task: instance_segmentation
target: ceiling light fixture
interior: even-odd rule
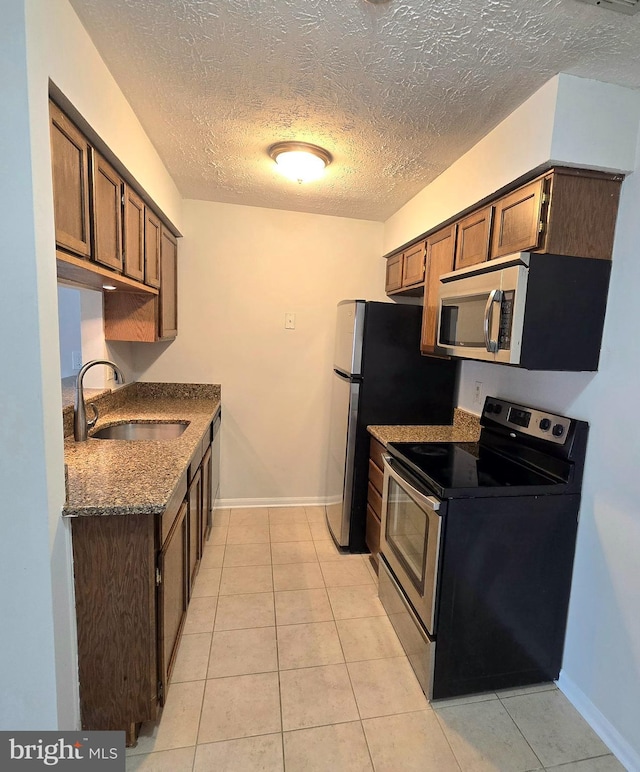
[[[278,170],[285,176],[300,183],[307,182],[317,179],[323,174],[324,170],[333,160],[331,154],[326,150],[310,143],[294,141],[286,141],[276,143],[268,148],[268,154],[276,163]]]

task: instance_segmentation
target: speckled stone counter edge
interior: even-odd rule
[[[385,446],[388,442],[475,442],[479,439],[480,433],[479,416],[467,412],[459,408],[454,408],[453,425],[413,426],[372,425],[367,427],[370,434]]]

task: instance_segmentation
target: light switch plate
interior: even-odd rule
[[[285,315],[285,329],[295,329],[295,314],[291,312],[287,312]]]

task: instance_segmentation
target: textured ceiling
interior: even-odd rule
[[[362,0],[70,0],[72,4],[185,197],[378,220],[385,220],[554,75],[560,71],[640,89],[640,16],[629,17],[572,0],[397,0],[375,5]],[[292,139],[305,140],[327,148],[335,158],[321,181],[301,186],[278,175],[265,151],[273,142]]]

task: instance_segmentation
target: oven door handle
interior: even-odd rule
[[[499,289],[493,289],[489,294],[485,308],[484,315],[484,340],[486,350],[490,353],[496,353],[498,350],[498,340],[492,340],[490,337],[490,330],[492,319],[492,312],[494,303],[502,302],[503,292]]]
[[[393,479],[403,488],[409,491],[414,498],[422,503],[427,508],[434,512],[439,510],[441,502],[433,496],[427,496],[413,486],[403,477],[396,472],[392,465],[393,461],[391,455],[383,454],[382,457],[384,468]]]

